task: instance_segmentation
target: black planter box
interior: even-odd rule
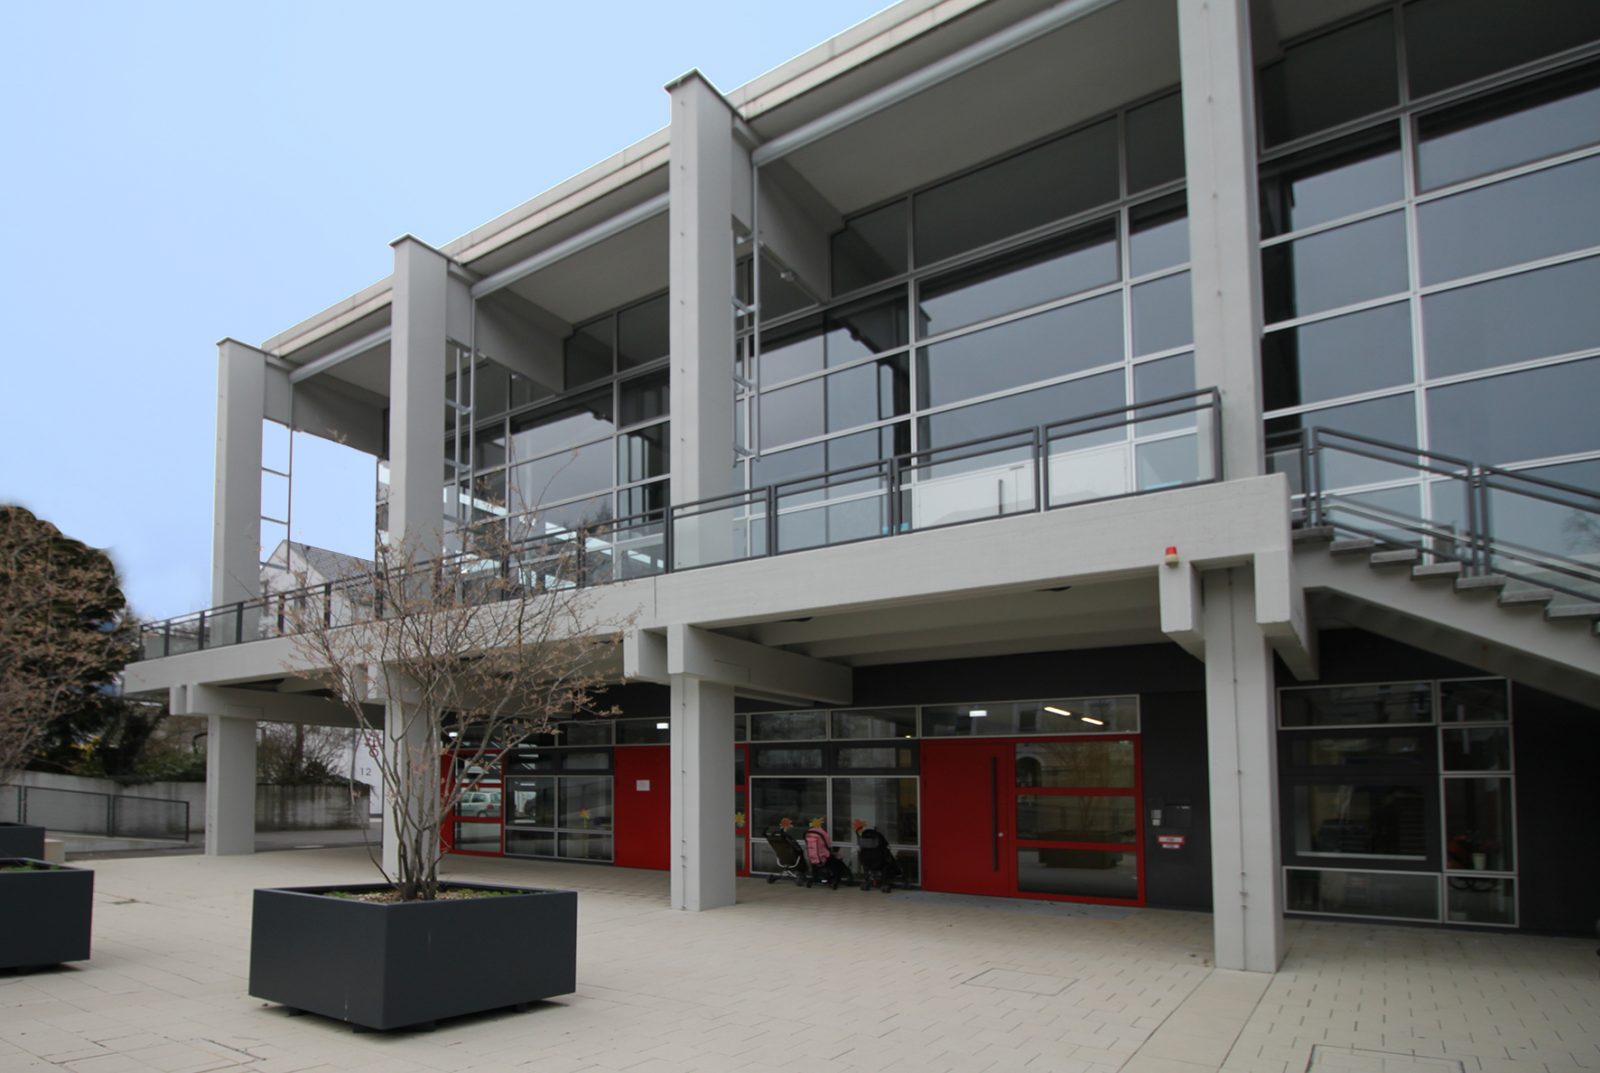
[[[0,858],[0,970],[88,960],[90,955],[94,876],[93,870],[54,865],[36,859]],[[4,870],[21,865],[36,865],[40,867],[23,871]]]
[[[249,995],[372,1029],[391,1029],[568,994],[576,990],[576,892],[453,883],[440,888],[508,891],[484,898],[386,904],[322,896],[331,891],[364,892],[389,889],[381,885],[257,889],[254,893],[249,980]]]
[[[19,858],[40,860],[44,858],[44,843],[46,830],[42,827],[18,823],[0,822],[0,858]]]

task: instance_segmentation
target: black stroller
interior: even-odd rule
[[[767,874],[768,884],[774,883],[781,877],[793,879],[797,885],[811,886],[813,878],[804,847],[785,828],[771,827],[766,830],[764,836],[772,850],[780,871],[776,874]]]
[[[858,831],[856,861],[860,874],[860,889],[865,892],[875,885],[884,893],[889,893],[898,881],[903,886],[904,873],[884,836],[874,828],[867,827]]]

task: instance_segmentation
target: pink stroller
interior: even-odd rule
[[[826,831],[819,827],[807,829],[805,836],[805,846],[807,861],[811,868],[811,875],[834,891],[851,878],[850,870],[833,852],[831,841]]]

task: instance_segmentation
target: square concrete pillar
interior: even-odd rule
[[[1275,972],[1284,954],[1284,938],[1276,756],[1276,692],[1272,652],[1256,619],[1253,572],[1247,567],[1204,574],[1204,635],[1214,917],[1215,965],[1222,969]]]
[[[1249,0],[1178,0],[1178,15],[1190,241],[1196,387],[1218,387],[1222,405],[1222,476],[1229,480],[1264,473],[1260,347],[1262,320],[1259,241],[1259,214],[1253,73],[1249,32]]]
[[[208,716],[205,824],[205,851],[208,856],[249,854],[255,851],[256,762],[257,723],[251,719],[212,714]]]
[[[262,352],[229,338],[219,342],[212,580],[212,603],[215,607],[260,596],[262,460],[263,419],[266,411],[267,356]]]
[[[672,675],[670,682],[672,712],[670,756],[671,770],[671,865],[671,904],[674,909],[697,911],[731,905],[735,902],[735,863],[732,837],[735,775],[734,746],[734,696],[732,686],[715,684],[685,675]]]
[[[445,378],[449,345],[447,335],[448,261],[442,254],[409,235],[394,242],[393,298],[391,318],[389,457],[390,468],[389,535],[394,544],[419,559],[433,558],[441,548],[445,522],[443,500]]]

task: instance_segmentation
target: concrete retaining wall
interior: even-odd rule
[[[258,784],[256,798],[256,830],[261,831],[366,828],[369,808],[367,789],[359,786],[355,797],[343,786],[313,785],[286,786]],[[184,801],[190,805],[190,830],[196,833],[204,831],[206,783],[160,781],[124,787],[108,779],[37,772],[20,772],[13,777],[12,783],[27,786],[141,798],[155,798]]]

